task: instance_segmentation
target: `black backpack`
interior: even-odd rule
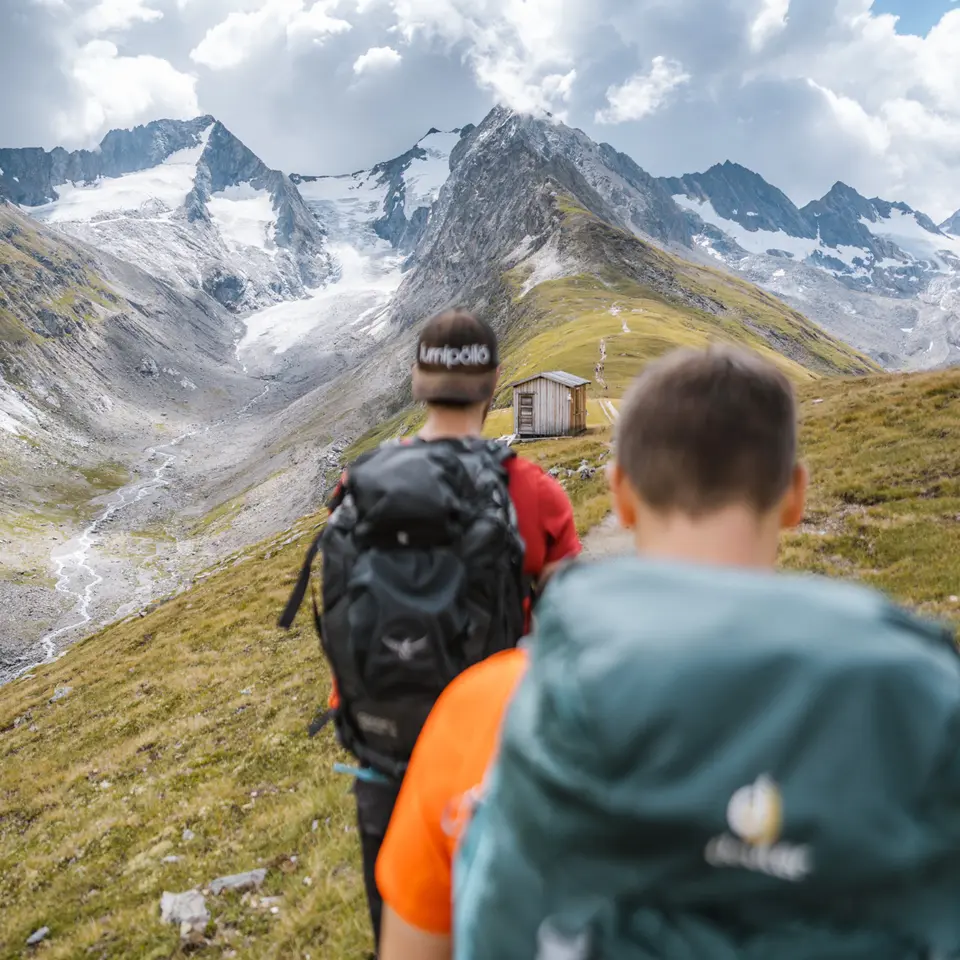
[[[341,704],[333,716],[340,743],[362,763],[391,778],[402,778],[420,730],[440,693],[460,672],[497,652],[514,647],[524,634],[527,584],[523,574],[524,548],[508,486],[506,462],[516,454],[494,441],[458,440],[385,444],[352,463],[331,505],[332,515],[310,550],[280,624],[289,628],[304,597],[317,551],[322,552],[322,616],[313,602],[320,642],[336,679]]]

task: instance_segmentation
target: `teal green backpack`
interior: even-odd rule
[[[455,960],[910,960],[960,957],[960,660],[949,631],[918,621],[871,590],[816,578],[648,562],[627,558],[570,568],[550,583],[540,608],[529,668],[507,713],[500,753],[458,853],[454,876]]]

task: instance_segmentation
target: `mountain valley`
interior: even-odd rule
[[[801,209],[755,174],[730,164],[673,180],[650,177],[633,159],[562,124],[496,108],[477,126],[430,131],[407,152],[367,170],[339,176],[273,171],[214,117],[165,121],[107,135],[96,152],[0,148],[0,376],[0,538],[8,541],[0,563],[0,624],[17,624],[2,670],[9,676],[86,628],[140,609],[160,595],[184,589],[207,564],[287,527],[315,508],[338,471],[346,449],[373,426],[378,435],[409,422],[408,358],[417,321],[449,304],[461,302],[486,313],[506,336],[508,377],[554,361],[590,379],[602,349],[626,372],[668,343],[736,339],[770,352],[801,376],[934,367],[952,359],[954,238],[905,206],[865,200],[844,187]]]
[[[560,479],[591,549],[610,549],[605,475],[620,398],[644,362],[673,347],[725,342],[750,346],[780,366],[797,386],[813,488],[803,526],[784,546],[783,565],[871,582],[927,614],[960,623],[960,431],[954,287],[960,277],[960,214],[940,225],[903,204],[866,199],[842,184],[803,208],[753,172],[730,163],[676,178],[654,178],[627,155],[561,123],[497,107],[476,126],[430,131],[398,157],[342,176],[274,171],[212,116],[110,132],[96,151],[0,148],[0,899],[5,905],[0,958],[22,956],[27,937],[47,926],[43,956],[171,957],[189,948],[242,958],[363,956],[370,948],[347,783],[329,770],[342,757],[326,734],[310,741],[303,730],[328,692],[329,676],[306,611],[287,635],[274,627],[308,543],[325,521],[323,501],[345,462],[384,439],[409,435],[423,420],[410,394],[409,371],[418,323],[439,309],[459,303],[488,316],[501,335],[503,375],[485,432],[499,438],[512,432],[511,380],[558,367],[589,380],[587,433],[525,444],[519,449]],[[268,873],[255,895],[210,897],[211,920],[199,942],[184,945],[156,909],[164,891],[206,888],[211,878],[259,867]]]

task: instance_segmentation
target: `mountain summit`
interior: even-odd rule
[[[461,139],[474,129],[473,125],[448,131],[432,128],[409,150],[395,158],[375,165],[369,170],[338,176],[319,176],[292,174],[290,178],[313,210],[325,218],[352,219],[365,225],[372,225],[375,234],[403,254],[409,254],[415,249],[425,231],[431,208],[449,174],[451,154]]]
[[[182,287],[203,289],[230,309],[246,310],[304,296],[305,290],[322,285],[332,274],[332,264],[324,249],[324,230],[285,175],[269,168],[216,118],[205,116],[189,121],[160,120],[131,130],[110,131],[96,151],[0,149],[0,195],[23,207],[36,218]]]

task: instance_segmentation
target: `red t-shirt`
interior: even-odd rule
[[[544,472],[538,465],[519,457],[514,457],[506,463],[509,480],[509,491],[517,513],[519,530],[526,546],[524,569],[527,574],[535,579],[539,577],[546,566],[578,555],[582,548],[577,534],[572,505],[563,489],[556,480]]]
[[[582,549],[577,532],[571,502],[558,482],[534,463],[518,456],[506,461],[509,491],[517,514],[519,531],[525,543],[524,572],[536,582],[547,566],[578,555]],[[335,684],[329,697],[329,707],[334,708],[340,703]]]

